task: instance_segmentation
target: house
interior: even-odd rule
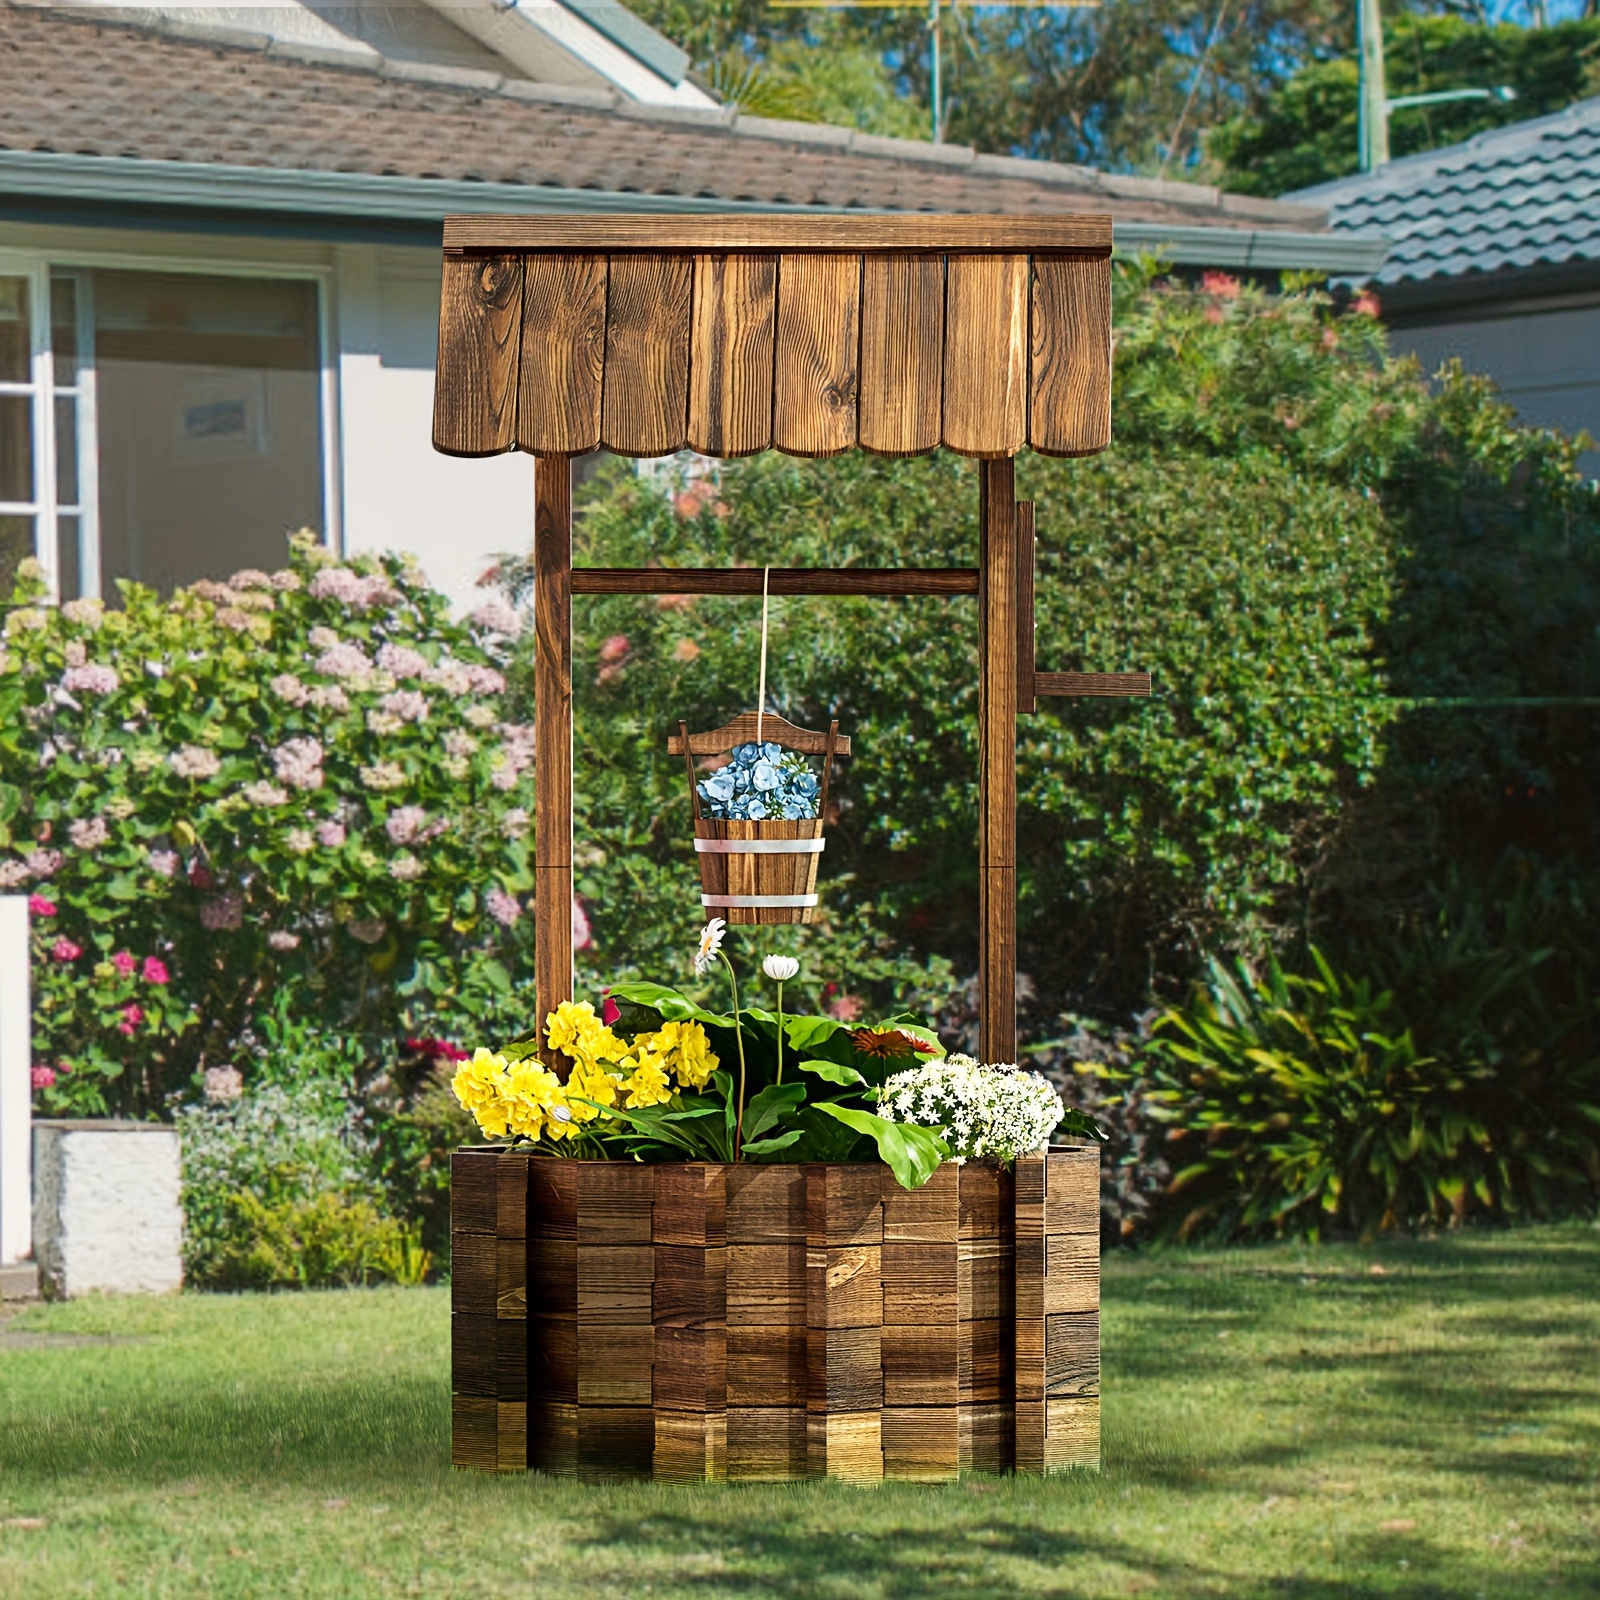
[[[404,548],[460,603],[496,552],[528,547],[532,532],[531,462],[515,456],[467,466],[429,448],[442,220],[449,213],[793,211],[1111,212],[1122,249],[1163,249],[1176,264],[1264,272],[1300,267],[1361,274],[1377,269],[1382,242],[1328,233],[1319,209],[1222,195],[1215,190],[746,116],[695,86],[684,54],[610,0],[419,0],[408,6],[292,4],[201,9],[0,4],[0,582],[30,550],[44,563],[58,597],[114,592],[119,577],[160,586],[279,562],[285,529],[311,525],[339,551]]]
[[[1600,98],[1591,98],[1558,114],[1483,133],[1463,143],[1388,164],[1374,172],[1298,192],[1285,199],[1325,208],[1335,229],[1382,233],[1393,242],[1388,259],[1366,281],[1375,289],[1398,348],[1413,351],[1430,372],[1452,356],[1493,377],[1524,421],[1600,438]],[[1588,451],[1583,459],[1587,471],[1600,476],[1600,452]]]

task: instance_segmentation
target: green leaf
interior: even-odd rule
[[[744,1131],[751,1137],[757,1137],[768,1128],[775,1126],[804,1103],[806,1096],[805,1085],[797,1083],[781,1085],[771,1085],[758,1092],[746,1105]]]
[[[923,1187],[942,1162],[950,1156],[950,1148],[934,1130],[894,1122],[866,1111],[826,1101],[815,1108],[875,1140],[881,1158],[888,1164],[902,1187],[909,1190]]]
[[[799,1069],[812,1074],[828,1082],[841,1085],[865,1085],[867,1081],[855,1068],[846,1065],[820,1060],[809,1060],[798,1063]]]
[[[795,1129],[777,1136],[762,1140],[746,1141],[740,1148],[745,1155],[762,1155],[773,1154],[791,1147],[804,1137],[805,1129]]]

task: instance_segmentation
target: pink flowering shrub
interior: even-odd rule
[[[452,623],[447,602],[401,559],[338,561],[302,535],[282,572],[198,583],[166,600],[130,585],[118,610],[87,600],[47,610],[26,573],[0,613],[0,892],[30,894],[35,945],[34,1059],[53,1064],[35,1083],[35,1105],[50,1113],[151,1112],[175,1092],[200,1095],[208,1069],[237,1066],[248,1080],[268,999],[287,995],[292,1011],[361,1041],[374,1061],[403,1036],[461,1030],[449,1020],[504,1000],[531,968],[532,917],[506,913],[531,895],[531,730],[507,719],[504,666],[519,619],[500,601],[476,622]]]

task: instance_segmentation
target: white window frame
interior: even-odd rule
[[[0,250],[0,275],[29,278],[32,325],[32,381],[27,385],[0,384],[0,393],[30,392],[34,399],[34,499],[30,502],[0,502],[0,515],[34,516],[35,554],[44,570],[50,602],[60,602],[57,519],[61,513],[78,516],[80,592],[85,596],[101,596],[98,419],[91,274],[96,271],[156,272],[176,275],[309,282],[314,286],[319,378],[323,537],[330,550],[343,554],[341,442],[339,432],[338,359],[334,327],[333,266],[245,260],[201,260],[150,254]],[[79,274],[77,304],[80,361],[77,389],[57,389],[51,347],[51,274]],[[57,500],[55,400],[74,395],[78,398],[78,506],[62,508]]]

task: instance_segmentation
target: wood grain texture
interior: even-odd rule
[[[882,1325],[883,1316],[883,1292],[881,1270],[881,1245],[858,1245],[807,1249],[807,1326],[826,1329]]]
[[[1099,1305],[1099,1243],[1097,1234],[1074,1233],[1048,1236],[1046,1250],[1044,1309],[1046,1314],[1095,1310]]]
[[[932,451],[940,442],[944,327],[944,262],[936,256],[870,254],[863,259],[862,276],[859,441],[862,448],[884,456],[908,456]]]
[[[942,436],[945,445],[959,454],[984,458],[1012,457],[1027,440],[1028,311],[1028,264],[1025,255],[952,255],[947,259]]]
[[[961,1322],[957,1326],[957,1365],[958,1391],[961,1403],[995,1403],[1010,1398],[1014,1392],[1012,1367],[1015,1350],[1006,1318],[996,1317]]]
[[[960,1407],[958,1457],[961,1470],[995,1473],[1011,1470],[1014,1459],[1014,1404],[1007,1402],[964,1404]]]
[[[588,1241],[580,1243],[577,1255],[578,1281],[578,1320],[580,1328],[653,1323],[655,1249],[649,1244],[603,1245]]]
[[[523,265],[520,255],[491,255],[445,260],[443,267],[433,430],[434,449],[450,455],[474,457],[503,453],[516,443],[519,344],[522,307]]]
[[[914,1191],[902,1188],[887,1168],[878,1168],[882,1210],[882,1238],[886,1245],[909,1244],[957,1244],[961,1230],[961,1177],[966,1167],[947,1162],[937,1168],[926,1184]]]
[[[881,1255],[883,1321],[916,1327],[945,1323],[954,1324],[959,1318],[958,1243],[953,1239],[946,1243],[885,1243]]]
[[[528,1466],[528,1404],[526,1400],[509,1401],[502,1398],[497,1404],[497,1470],[501,1473],[526,1471]]]
[[[983,1061],[1016,1061],[1015,989],[1016,983],[1016,755],[1019,560],[1018,525],[1012,460],[984,460],[980,468],[979,923],[980,1054]]]
[[[727,1400],[729,1406],[756,1407],[806,1407],[809,1382],[809,1330],[801,1324],[729,1325],[727,1332],[728,1369]]]
[[[492,1147],[470,1147],[455,1150],[451,1156],[451,1224],[453,1232],[496,1233],[498,1215],[497,1187],[501,1151]]]
[[[884,1329],[875,1323],[845,1328],[808,1328],[806,1402],[812,1412],[855,1412],[879,1408],[885,1401],[885,1356],[882,1343]]]
[[[767,1244],[804,1247],[807,1239],[807,1186],[805,1170],[799,1165],[766,1165],[740,1164],[727,1170],[726,1235],[730,1247]]]
[[[735,746],[755,739],[758,726],[757,713],[745,711],[717,729],[689,735],[688,752],[697,755],[721,754],[731,751]],[[762,739],[807,754],[825,754],[829,747],[829,735],[800,727],[769,711],[759,722]],[[836,734],[832,737],[832,752],[841,756],[850,754],[849,736]],[[680,734],[669,734],[667,748],[669,754],[683,754],[683,740]]]
[[[786,453],[807,457],[825,457],[854,447],[857,435],[860,257],[854,254],[817,254],[785,258],[780,267],[777,306],[773,421],[773,445]]]
[[[673,454],[686,443],[692,261],[687,257],[624,254],[610,256],[601,436],[604,446],[616,453],[640,458]]]
[[[495,1232],[501,1240],[525,1238],[528,1194],[530,1157],[523,1151],[507,1151],[499,1156],[496,1165],[496,1203]]]
[[[773,358],[778,258],[774,253],[716,253],[695,257],[692,300],[688,446],[705,455],[724,459],[753,454],[769,447],[772,436]]]
[[[1043,255],[1035,255],[1032,266],[1032,337],[1028,442],[1042,454],[1080,457],[1106,449],[1111,437],[1111,277],[1109,259]]]
[[[884,1178],[891,1177],[883,1167],[864,1164],[807,1164],[803,1169],[806,1186],[806,1235],[809,1248],[880,1245],[884,1238]]]
[[[578,455],[593,451],[600,443],[602,385],[606,332],[607,264],[603,254],[530,254],[524,260],[519,391],[516,436],[519,447],[528,453]]]
[[[808,923],[816,919],[818,903],[795,905],[727,904],[745,897],[815,896],[820,858],[815,849],[766,852],[696,852],[706,915],[717,915],[733,926]],[[696,839],[723,841],[807,841],[823,838],[823,818],[806,820],[769,819],[757,821],[700,817],[693,822]],[[681,752],[683,739],[675,740]]]
[[[626,1246],[649,1247],[653,1243],[652,1224],[654,1200],[653,1175],[651,1167],[624,1162],[579,1161],[578,1166],[577,1239],[581,1250],[593,1246]],[[648,1259],[648,1254],[638,1257],[642,1266]]]
[[[497,1241],[494,1235],[459,1232],[452,1235],[451,1299],[453,1312],[494,1317],[496,1307]]]
[[[1090,1311],[1048,1316],[1046,1332],[1046,1398],[1097,1396],[1099,1392],[1100,1360],[1099,1312]]]
[[[1059,672],[1035,672],[1034,677],[1034,694],[1041,697],[1056,696],[1147,697],[1152,693],[1151,675],[1147,672],[1105,673]]]
[[[857,1412],[813,1411],[807,1415],[808,1465],[812,1476],[824,1476],[845,1482],[878,1482],[885,1476],[881,1436],[881,1410],[874,1408]]]
[[[536,458],[534,559],[536,775],[535,828],[536,1007],[539,1027],[559,1004],[572,998],[572,653],[571,575],[572,478],[570,460],[559,455]],[[564,1081],[571,1066],[565,1057],[545,1048],[541,1057]]]
[[[727,1414],[727,1475],[729,1481],[786,1481],[808,1476],[807,1411],[803,1405],[792,1407],[746,1407],[730,1405]]]
[[[502,1236],[496,1238],[496,1269],[495,1316],[502,1320],[522,1320],[527,1315],[527,1286],[528,1246],[525,1238]]]
[[[1100,1224],[1100,1150],[1099,1145],[1086,1144],[1062,1148],[1053,1147],[1049,1153],[1049,1179],[1046,1196],[1046,1230],[1048,1234],[1075,1233],[1098,1233]]]
[[[489,1472],[498,1471],[498,1404],[493,1398],[458,1393],[452,1397],[452,1464],[457,1468]]]
[[[771,568],[769,590],[772,595],[856,595],[874,597],[922,595],[965,595],[978,593],[978,572],[973,568],[886,569],[857,568]],[[673,594],[759,595],[762,591],[762,568],[703,569],[651,567],[647,568],[575,568],[573,574],[574,594]]]
[[[807,1294],[807,1251],[803,1242],[792,1244],[753,1244],[731,1243],[727,1246],[727,1313],[730,1330],[737,1326],[806,1325]]]
[[[1097,1469],[1100,1464],[1100,1402],[1098,1397],[1050,1399],[1045,1403],[1046,1417],[1045,1460],[1042,1471],[1053,1472],[1077,1468]]]
[[[957,1405],[884,1407],[882,1414],[882,1446],[885,1478],[916,1481],[942,1481],[958,1477],[960,1465],[960,1419]]]
[[[961,1345],[963,1330],[970,1325],[951,1320],[919,1325],[888,1321],[887,1316],[881,1332],[882,1402],[888,1406],[957,1405],[961,1398]]]
[[[1018,623],[1017,710],[1019,714],[1032,714],[1036,709],[1035,635],[1036,630],[1035,579],[1036,549],[1035,504],[1031,501],[1019,501],[1017,507],[1018,531]]]
[[[655,1439],[652,1476],[660,1482],[725,1482],[727,1478],[727,1413],[685,1412],[663,1410],[658,1407],[655,1413]]]
[[[696,215],[622,214],[595,216],[452,215],[444,220],[444,250],[573,250],[580,251],[645,250],[707,252],[750,250],[913,251],[1097,252],[1108,257],[1112,246],[1112,218],[1106,214],[1063,214],[1031,217],[999,215],[931,215],[910,213],[846,215]]]

